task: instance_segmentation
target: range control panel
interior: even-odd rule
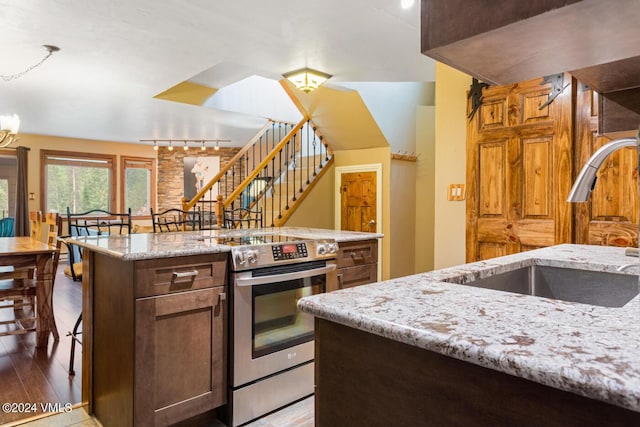
[[[306,243],[291,243],[289,244],[284,244],[276,245],[272,246],[272,252],[274,261],[288,260],[304,258],[308,257],[307,247]]]

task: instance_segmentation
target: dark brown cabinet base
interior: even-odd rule
[[[96,253],[91,256],[91,282],[82,285],[89,287],[89,296],[85,298],[85,330],[90,338],[83,349],[83,357],[88,358],[90,369],[90,381],[87,385],[90,409],[104,426],[164,426],[177,423],[226,404],[226,325],[227,319],[226,282],[226,254],[217,254],[128,262]]]
[[[347,426],[355,427],[398,426],[612,426],[640,425],[640,413],[635,412],[489,369],[321,319],[315,319],[315,375],[316,381],[315,404],[315,426],[320,427]]]

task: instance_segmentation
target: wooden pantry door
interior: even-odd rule
[[[542,83],[542,78],[529,81],[507,86],[495,86],[484,89],[482,104],[467,125],[467,201],[466,260],[471,262],[571,241],[572,233],[571,205],[566,202],[572,183],[572,153],[571,84],[552,103],[540,109],[547,100],[552,85]],[[570,76],[565,74],[565,84],[572,82]]]
[[[377,204],[377,174],[374,170],[373,172],[364,172],[342,173],[340,190],[341,196],[341,230],[369,232],[376,232]]]

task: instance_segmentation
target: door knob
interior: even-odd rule
[[[370,220],[368,224],[371,225],[375,225],[376,223],[376,221],[372,219],[373,220]]]

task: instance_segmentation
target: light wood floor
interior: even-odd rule
[[[0,403],[36,403],[37,413],[7,413],[0,410],[0,425],[8,427],[19,425],[25,427],[60,427],[99,426],[99,424],[80,407],[76,406],[81,400],[81,345],[76,346],[75,364],[76,376],[70,377],[67,373],[71,339],[66,335],[72,328],[81,310],[81,286],[79,282],[74,282],[61,273],[65,263],[61,261],[54,288],[54,311],[60,335],[60,341],[54,344],[51,336],[48,349],[35,349],[35,334],[0,337]],[[246,427],[310,427],[314,425],[314,405],[313,396],[246,425]],[[41,410],[40,403],[74,404],[73,411],[49,414]],[[9,309],[0,310],[0,318],[8,318],[13,315]],[[220,422],[213,427],[224,427]]]

